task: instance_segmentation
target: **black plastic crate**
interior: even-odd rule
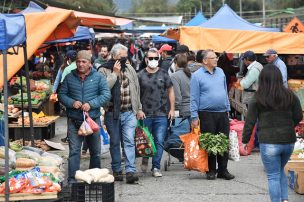
[[[94,183],[90,184],[84,183],[74,183],[69,187],[67,187],[63,188],[60,194],[60,198],[62,198],[64,202],[94,202],[98,201],[103,202],[114,202],[115,200],[115,193],[114,182],[112,183]]]

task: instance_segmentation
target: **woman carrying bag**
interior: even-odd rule
[[[294,128],[303,118],[301,105],[297,96],[290,90],[284,87],[280,70],[274,65],[269,64],[264,67],[259,77],[259,87],[254,98],[249,104],[248,113],[243,132],[243,137],[242,141],[245,145],[248,143],[255,124],[258,118],[258,137],[260,145],[260,152],[262,161],[267,174],[269,191],[270,197],[272,202],[277,202],[281,201],[286,202],[288,201],[288,196],[287,179],[284,172],[284,168],[290,157],[293,151],[294,145],[296,141],[296,136]]]

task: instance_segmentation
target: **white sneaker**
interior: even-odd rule
[[[155,168],[152,170],[152,176],[157,177],[162,177],[162,174],[159,169]]]

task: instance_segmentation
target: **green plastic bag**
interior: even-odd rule
[[[156,149],[153,138],[152,134],[149,131],[147,127],[145,127],[142,120],[138,120],[137,125],[135,132],[135,141],[136,157],[151,157],[155,155],[156,153]]]

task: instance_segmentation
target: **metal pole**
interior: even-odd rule
[[[262,0],[263,12],[263,26],[267,25],[266,24],[266,20],[265,22],[266,17],[265,10],[265,0]]]
[[[225,3],[225,0],[222,0],[222,5],[226,4]]]
[[[242,0],[239,0],[240,10],[240,17],[242,17]]]
[[[34,147],[35,147],[34,140],[34,133],[33,122],[32,111],[31,94],[30,88],[29,73],[28,61],[27,56],[27,54],[26,41],[23,45],[24,54],[25,68],[26,84],[27,88],[28,106],[29,115],[30,127],[30,132],[31,146]]]
[[[20,82],[21,92],[20,90],[21,96],[21,111],[22,115],[21,113],[22,121],[22,128],[24,128],[24,105],[23,90],[23,85],[22,78],[22,74],[18,76],[20,76]],[[25,144],[25,133],[23,129],[22,131],[23,143],[23,147]]]
[[[208,1],[210,2],[210,19],[212,16],[212,0]]]
[[[3,52],[3,74],[4,92],[4,126],[5,144],[5,201],[9,201],[9,142],[8,123],[8,93],[7,74],[7,52],[5,49]]]

